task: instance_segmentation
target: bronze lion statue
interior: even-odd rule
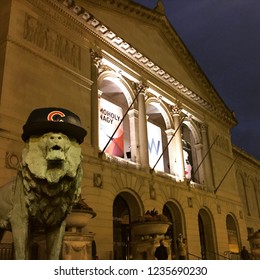
[[[24,131],[22,137],[25,142],[25,146],[22,154],[22,160],[15,181],[0,188],[0,238],[4,230],[12,230],[16,259],[29,259],[29,246],[31,233],[35,230],[39,230],[44,231],[46,238],[47,259],[59,259],[63,236],[65,231],[65,218],[79,198],[80,194],[80,184],[82,176],[82,170],[81,163],[82,157],[80,144],[83,142],[86,132],[81,126],[80,119],[73,113],[65,109],[59,108],[43,108],[37,109],[32,112],[23,128]]]

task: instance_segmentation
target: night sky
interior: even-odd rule
[[[260,52],[260,0],[163,0],[166,16],[184,43],[216,90],[230,110],[235,112],[236,119],[238,120],[238,125],[231,130],[232,143],[260,160],[260,150],[259,146],[260,138]],[[157,0],[134,0],[146,7],[153,9],[157,5]]]

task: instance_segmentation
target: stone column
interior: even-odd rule
[[[209,147],[208,136],[207,125],[203,124],[201,125],[201,129],[203,148],[202,152],[203,154],[203,158],[205,157],[203,164],[204,169],[205,173],[205,178],[206,184],[208,189],[213,190],[214,190],[213,181],[213,177],[211,161]],[[207,155],[205,154],[208,153]]]
[[[180,119],[181,109],[176,105],[172,107],[172,114],[174,122],[174,128],[176,132],[175,137],[175,152],[176,172],[176,180],[179,181],[184,181],[185,176],[184,169],[184,160],[182,142],[182,138],[180,124]]]
[[[99,73],[99,71],[98,70],[101,64],[101,57],[98,53],[93,50],[92,49],[90,53],[91,57],[91,79],[93,83],[92,85],[91,92],[91,143],[94,148],[99,149],[99,94],[97,81]]]
[[[195,182],[197,182],[201,184],[206,184],[205,179],[205,174],[204,165],[202,164],[198,169],[194,175],[195,179],[194,177]],[[197,159],[194,167],[192,168],[196,167],[195,168],[202,162],[203,158],[203,146],[200,142],[199,144],[195,144],[196,159]],[[194,165],[194,162],[193,163]]]
[[[131,160],[134,162],[140,162],[139,148],[138,150],[137,148],[139,145],[138,141],[139,137],[138,130],[138,111],[135,109],[131,109],[128,113],[129,117],[130,129],[130,134],[131,156]]]
[[[173,134],[174,136],[174,131],[173,129],[169,129],[165,131],[166,133],[167,139],[167,143],[169,143],[168,148],[169,162],[170,170],[170,174],[176,175],[176,165],[175,158],[176,160],[175,153],[175,137],[172,138]],[[168,142],[171,141],[170,143]]]
[[[140,83],[136,85],[136,87],[137,95],[139,91],[138,102],[138,109],[139,113],[138,117],[139,131],[139,147],[140,159],[140,163],[144,168],[148,168],[149,166],[148,142],[147,125],[146,107],[145,102],[145,94],[146,86],[142,83]]]

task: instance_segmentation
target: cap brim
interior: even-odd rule
[[[23,127],[23,132],[22,137],[23,141],[27,141],[31,136],[36,135],[42,135],[49,132],[60,132],[70,137],[71,137],[75,138],[78,142],[80,144],[84,141],[84,137],[87,135],[87,131],[83,128],[69,123],[61,122],[49,122],[43,121],[45,122],[36,122],[26,123]]]

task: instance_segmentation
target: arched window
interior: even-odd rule
[[[172,259],[179,259],[179,254],[177,246],[177,239],[179,234],[182,234],[182,236],[186,237],[185,234],[183,222],[183,216],[181,212],[180,207],[175,202],[169,201],[164,205],[163,210],[163,214],[167,217],[171,224],[168,229],[165,235],[167,239],[171,240],[171,245]]]
[[[131,103],[131,98],[129,90],[121,80],[113,74],[108,74],[101,78],[99,82],[99,91],[100,95],[99,102],[99,148],[104,152],[110,155],[126,159],[131,159],[131,143],[130,130],[129,115],[126,113],[129,107],[129,103]]]
[[[215,244],[214,239],[215,241],[214,232],[214,226],[212,217],[209,211],[205,209],[200,209],[198,216],[198,220],[199,230],[200,239],[201,251],[202,259],[206,259],[211,260],[216,259],[217,253],[215,250]]]
[[[226,226],[228,239],[229,251],[233,253],[239,253],[239,246],[238,235],[236,223],[232,215],[228,214],[226,218]]]
[[[147,119],[148,148],[149,158],[149,163],[150,167],[156,170],[168,173],[170,172],[169,157],[167,146],[168,141],[167,137],[166,132],[170,125],[169,117],[165,108],[163,108],[159,101],[155,98],[151,98],[147,103],[146,109]]]
[[[132,252],[131,243],[131,222],[135,221],[141,215],[141,211],[140,202],[137,197],[136,197],[131,193],[127,191],[123,191],[116,196],[113,205],[113,259],[118,260],[126,260],[131,258],[132,254],[135,254],[135,252]]]
[[[184,158],[184,163],[185,175],[186,179],[191,180],[195,182],[200,183],[199,173],[197,169],[199,163],[198,162],[198,158],[197,156],[198,152],[196,148],[196,141],[191,129],[188,125],[184,123],[181,128],[182,130],[182,139]]]

